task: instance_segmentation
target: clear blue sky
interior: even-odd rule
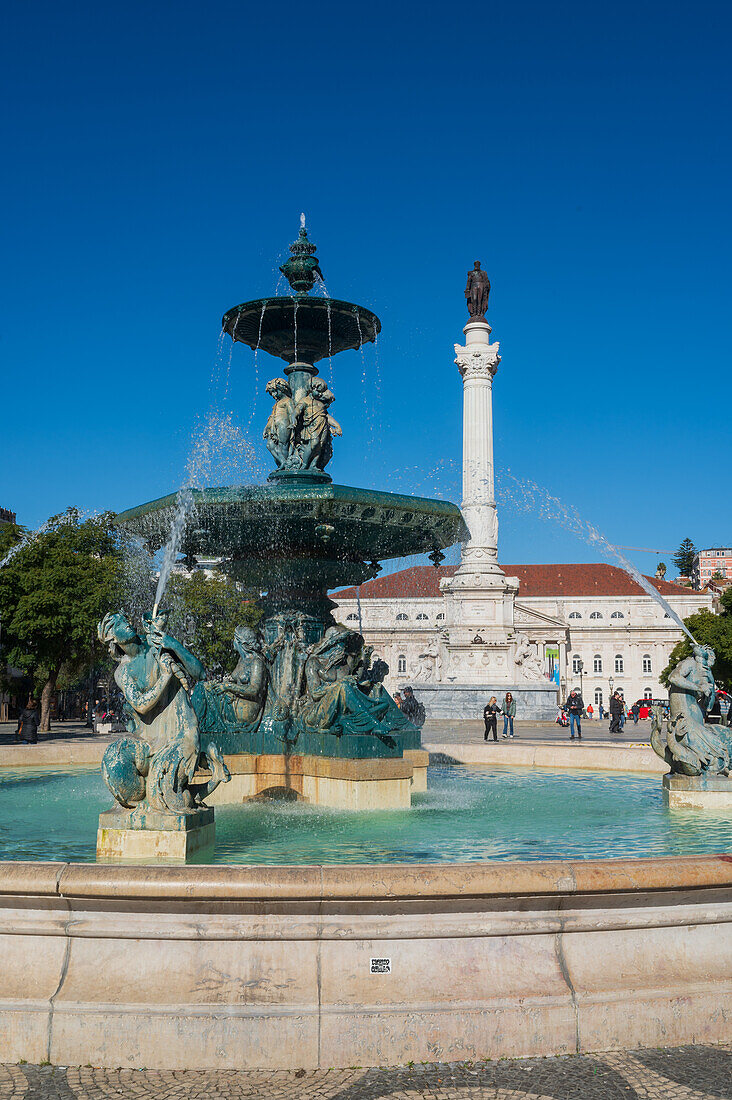
[[[371,306],[383,319],[377,392],[374,354],[349,353],[335,362],[335,415],[345,428],[330,469],[338,482],[459,497],[461,390],[451,344],[462,339],[465,272],[480,257],[493,283],[489,316],[504,357],[494,387],[497,465],[542,483],[621,544],[674,549],[686,534],[702,545],[729,542],[730,393],[730,5],[726,3],[474,3],[465,5],[168,3],[29,3],[8,7],[0,48],[2,99],[0,354],[3,367],[0,502],[32,527],[65,506],[120,509],[159,496],[181,483],[195,412],[224,401],[225,362],[216,364],[220,316],[232,304],[275,291],[277,268],[305,210],[330,293]],[[504,509],[500,553],[503,561],[590,560],[596,555],[560,527]],[[253,353],[239,345],[232,356],[227,408],[246,426],[254,393]],[[259,440],[269,401],[260,391],[251,432]],[[259,355],[259,386],[279,372],[278,361]],[[648,570],[655,558],[635,557]]]

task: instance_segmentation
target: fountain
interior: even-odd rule
[[[374,312],[349,302],[308,296],[321,270],[304,224],[281,269],[294,294],[248,301],[225,312],[222,325],[232,339],[285,361],[284,374],[265,386],[274,402],[263,436],[276,465],[265,485],[185,489],[185,508],[176,493],[120,513],[116,521],[145,542],[152,553],[167,545],[191,560],[198,556],[220,559],[222,569],[260,595],[263,617],[260,630],[240,629],[232,641],[240,658],[233,674],[222,683],[199,678],[191,694],[198,730],[212,747],[205,757],[223,756],[231,779],[209,792],[211,803],[238,802],[268,793],[341,808],[402,808],[410,804],[412,790],[425,790],[428,755],[421,750],[419,730],[406,719],[381,683],[389,667],[371,659],[371,650],[358,633],[336,623],[327,590],[357,584],[378,575],[381,560],[426,552],[439,562],[441,551],[467,535],[459,508],[448,502],[334,484],[327,470],[340,427],[328,411],[335,397],[314,364],[326,358],[375,340],[381,326]],[[156,619],[165,581],[162,573],[152,617]],[[100,828],[99,855],[111,855]],[[201,758],[201,783],[208,783],[205,758]]]

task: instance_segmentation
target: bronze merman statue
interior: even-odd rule
[[[483,320],[488,307],[490,288],[490,282],[486,273],[482,270],[480,261],[475,261],[473,270],[468,273],[465,294],[469,314],[472,320]]]

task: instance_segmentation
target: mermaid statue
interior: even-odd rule
[[[652,716],[651,743],[656,753],[669,764],[671,772],[697,777],[703,774],[726,776],[730,773],[730,736],[725,727],[706,724],[705,717],[716,699],[716,688],[711,669],[715,659],[712,647],[693,644],[692,655],[682,660],[669,676],[669,716],[665,744],[662,737],[662,722],[659,708],[654,708]]]
[[[106,615],[98,625],[98,638],[107,645],[116,665],[114,678],[124,697],[127,712],[130,716],[129,735],[110,744],[102,757],[102,774],[116,801],[125,808],[140,812],[141,819],[147,811],[177,815],[195,811],[220,783],[228,781],[230,776],[219,751],[213,742],[201,753],[198,721],[190,699],[192,687],[204,677],[203,665],[181,643],[166,633],[168,612],[143,617],[142,633],[138,634],[121,611]],[[206,782],[194,784],[194,775],[199,765],[209,768],[211,778]]]
[[[200,682],[196,684],[192,698],[201,731],[207,733],[218,732],[222,733],[247,734],[256,732],[259,726],[267,697],[268,671],[263,652],[261,636],[257,630],[244,626],[238,626],[234,635],[234,647],[238,655],[237,664],[229,677],[221,682]]]
[[[379,681],[380,669],[375,671],[370,668],[371,649],[365,646],[361,635],[338,624],[328,628],[321,640],[310,647],[305,667],[306,692],[300,702],[296,722],[309,733],[352,734],[371,735],[386,739],[391,733],[414,729]]]

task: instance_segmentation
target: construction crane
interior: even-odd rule
[[[653,553],[659,555],[664,555],[669,556],[673,555],[676,551],[663,551],[658,549],[648,548],[643,548],[623,546],[619,546],[618,549],[634,552],[642,552]]]

